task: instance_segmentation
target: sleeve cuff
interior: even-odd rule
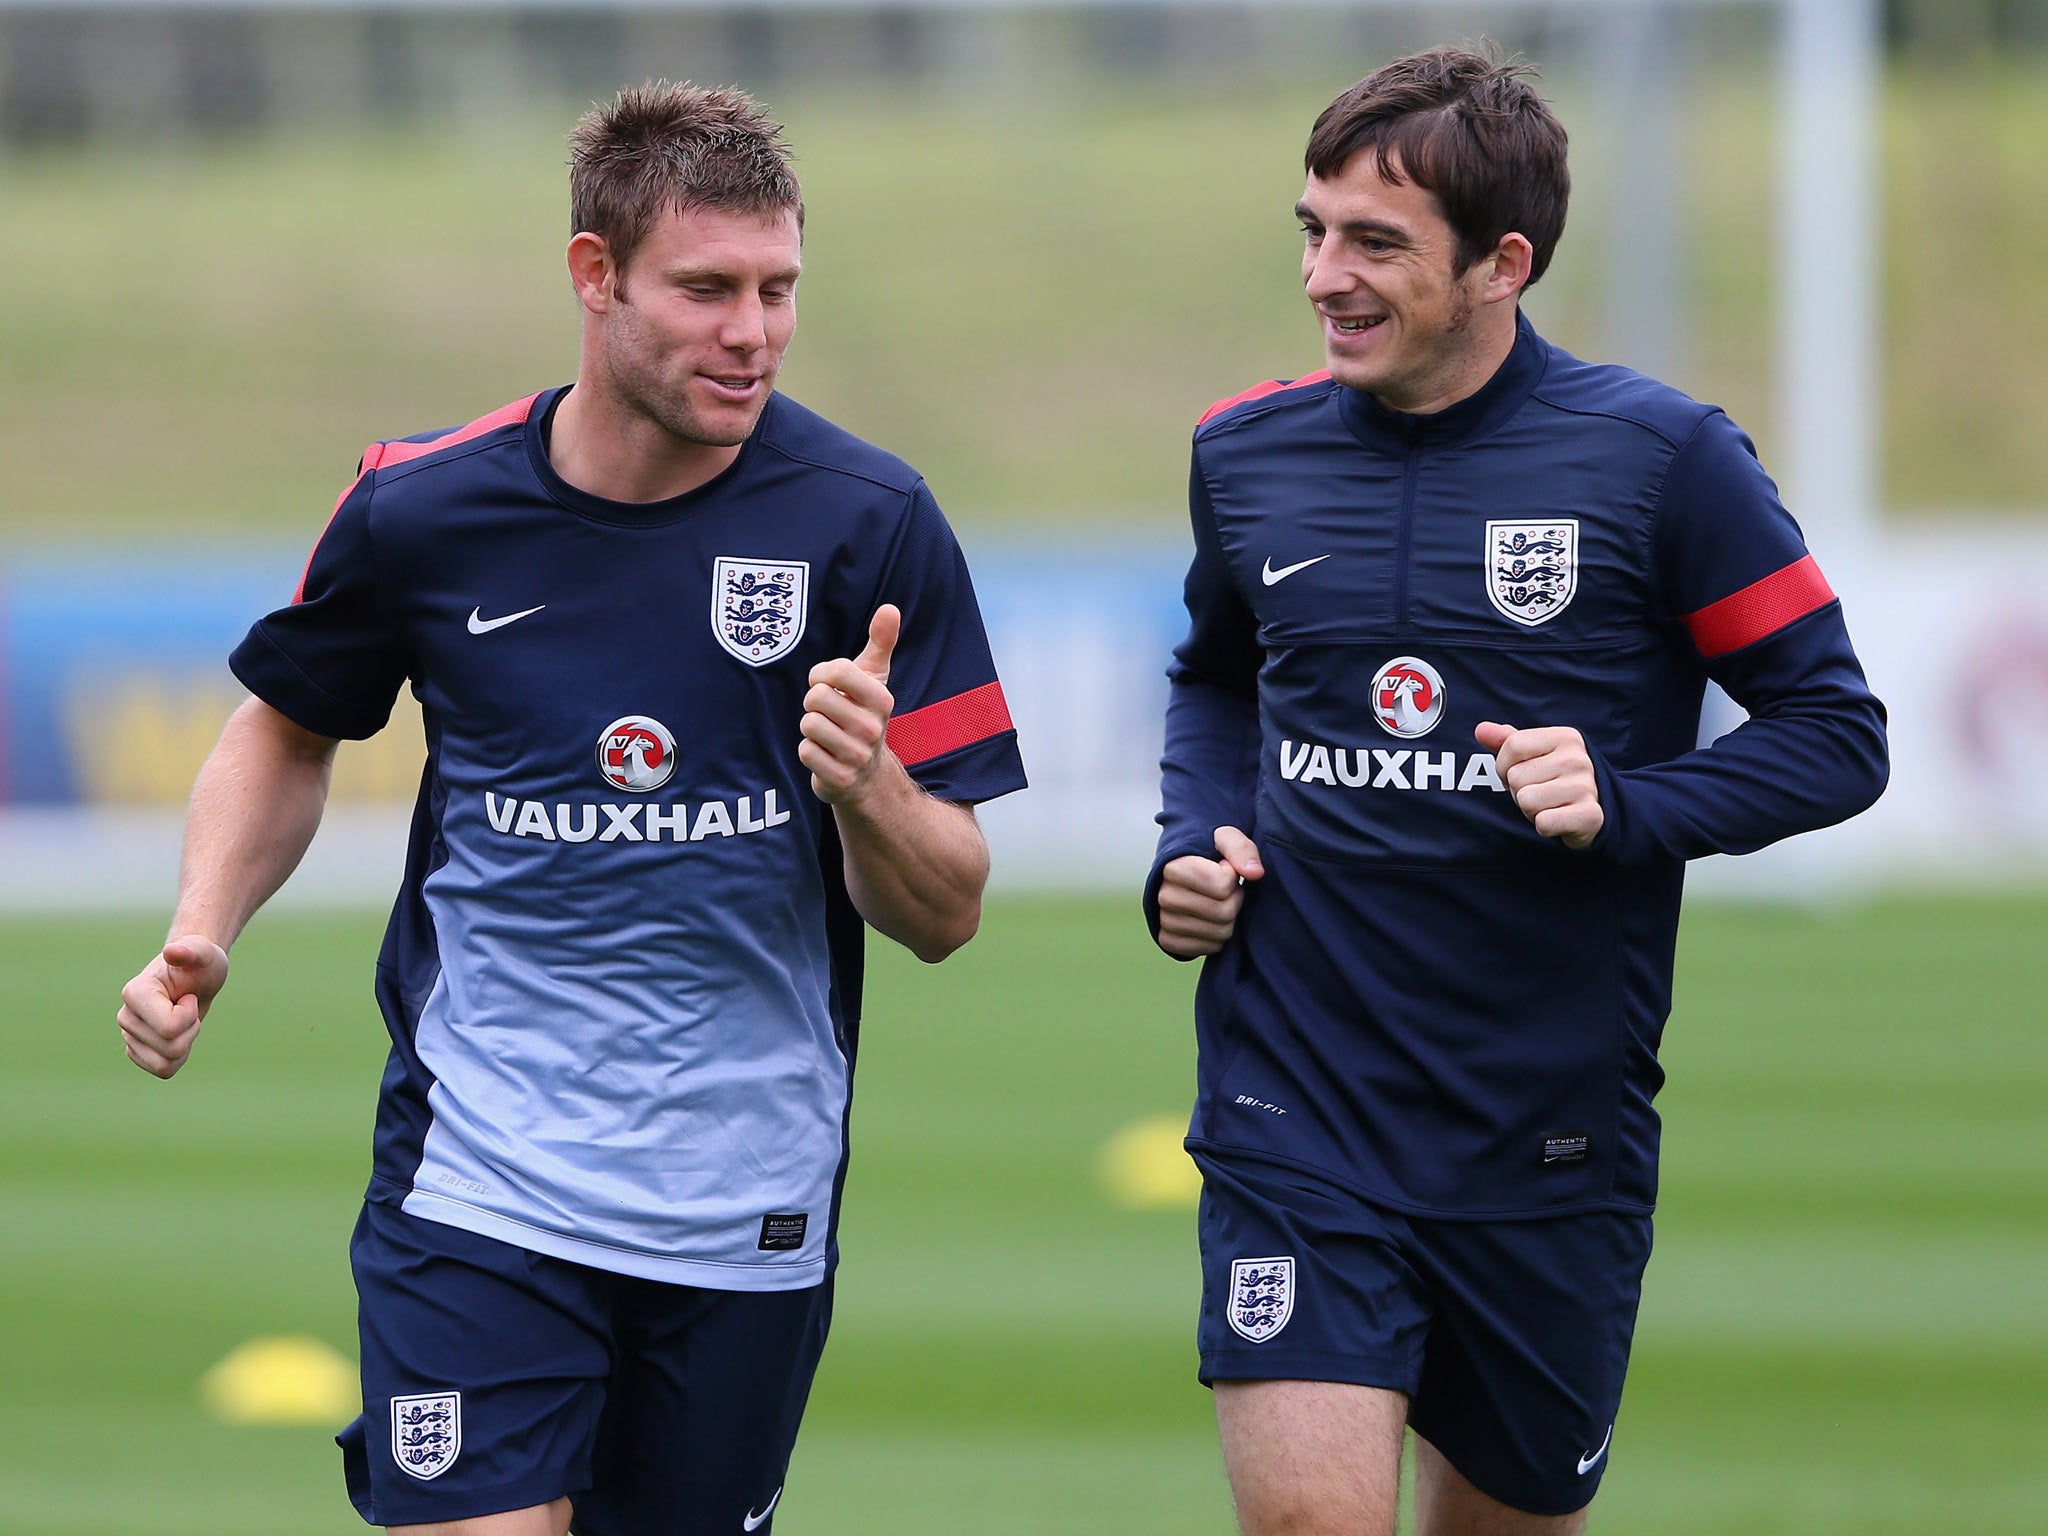
[[[273,641],[259,622],[229,656],[229,668],[250,693],[311,734],[338,740],[363,740],[375,735],[388,722],[390,706],[375,712],[351,709],[315,685]]]
[[[1013,728],[906,767],[905,771],[919,786],[938,799],[961,804],[980,804],[1029,787]]]
[[[1585,747],[1594,769],[1598,801],[1603,814],[1602,827],[1587,847],[1577,851],[1581,857],[1595,858],[1612,863],[1625,863],[1627,831],[1623,791],[1620,776],[1597,747],[1587,740]]]

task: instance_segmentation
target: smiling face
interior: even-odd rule
[[[586,293],[598,379],[621,406],[660,427],[681,444],[734,448],[749,437],[772,391],[796,325],[795,289],[801,268],[801,234],[795,210],[764,215],[697,208],[663,212],[604,291],[595,314]]]
[[[1527,279],[1526,240],[1510,234],[1497,251],[1457,272],[1457,239],[1434,195],[1411,180],[1382,176],[1376,152],[1355,152],[1332,179],[1311,176],[1296,208],[1306,238],[1301,269],[1305,290],[1321,324],[1327,367],[1338,382],[1374,395],[1395,411],[1422,412],[1440,409],[1480,387],[1512,345],[1515,297]]]

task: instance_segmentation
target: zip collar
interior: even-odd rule
[[[1435,447],[1472,438],[1500,426],[1526,402],[1545,373],[1550,347],[1534,330],[1527,316],[1518,311],[1515,341],[1505,361],[1479,390],[1439,411],[1420,415],[1392,411],[1366,392],[1347,387],[1339,389],[1339,411],[1348,428],[1364,445],[1400,456],[1425,443]]]

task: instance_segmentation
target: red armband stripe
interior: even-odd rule
[[[1014,728],[999,680],[981,686],[890,719],[887,729],[888,746],[902,763],[910,767]]]
[[[1681,619],[1704,658],[1710,661],[1763,639],[1832,601],[1836,596],[1813,557],[1809,555]]]
[[[1207,409],[1198,421],[1198,428],[1220,414],[1238,405],[1286,390],[1310,386],[1327,381],[1331,376],[1329,370],[1320,370],[1292,381],[1265,381],[1231,397],[1218,401]]]

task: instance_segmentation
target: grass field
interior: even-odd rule
[[[2030,1536],[2048,1527],[2048,1030],[2042,1029],[2048,899],[1893,900],[1843,915],[1703,907],[1687,921],[1669,1050],[1667,1182],[1631,1386],[1595,1528],[1635,1536]],[[1184,1111],[1191,1080],[1186,1013],[1192,974],[1148,952],[1130,904],[1048,900],[999,904],[975,946],[934,972],[878,945],[861,1071],[839,1316],[778,1528],[792,1536],[1225,1536],[1230,1522],[1190,1343],[1196,1288],[1190,1215],[1116,1210],[1097,1188],[1093,1162],[1103,1139],[1139,1115]],[[0,967],[12,978],[0,1112],[0,1531],[10,1536],[314,1536],[356,1530],[324,1430],[225,1427],[201,1412],[194,1384],[212,1362],[253,1334],[309,1333],[353,1352],[344,1242],[363,1178],[381,1034],[367,995],[375,919],[260,918],[192,1071],[165,1086],[121,1060],[110,1020],[116,991],[157,934],[153,919],[11,921],[0,929]]]
[[[463,421],[574,372],[576,314],[562,275],[565,102],[489,125],[265,139],[203,149],[172,143],[0,156],[0,266],[37,276],[0,292],[0,534],[73,540],[228,533],[309,539],[368,439]],[[1360,62],[1340,55],[1291,87],[1111,82],[1054,99],[1002,97],[982,103],[798,91],[775,103],[789,118],[810,205],[802,326],[784,381],[793,394],[912,460],[963,524],[1022,519],[1077,527],[1119,518],[1178,530],[1188,431],[1204,405],[1262,378],[1308,372],[1321,358],[1294,276],[1299,240],[1289,215],[1307,123]],[[1884,482],[1893,506],[2038,511],[2048,477],[2048,307],[2021,301],[2040,288],[2048,227],[2048,102],[2038,61],[1957,74],[1897,74],[1886,93]],[[1682,107],[1683,301],[1692,342],[1676,382],[1728,407],[1773,458],[1773,110],[1763,82],[1738,74],[1691,81]],[[1564,81],[1557,87],[1582,171],[1571,227],[1531,311],[1565,344],[1601,349],[1602,229],[1625,217],[1596,174],[1613,128]]]

